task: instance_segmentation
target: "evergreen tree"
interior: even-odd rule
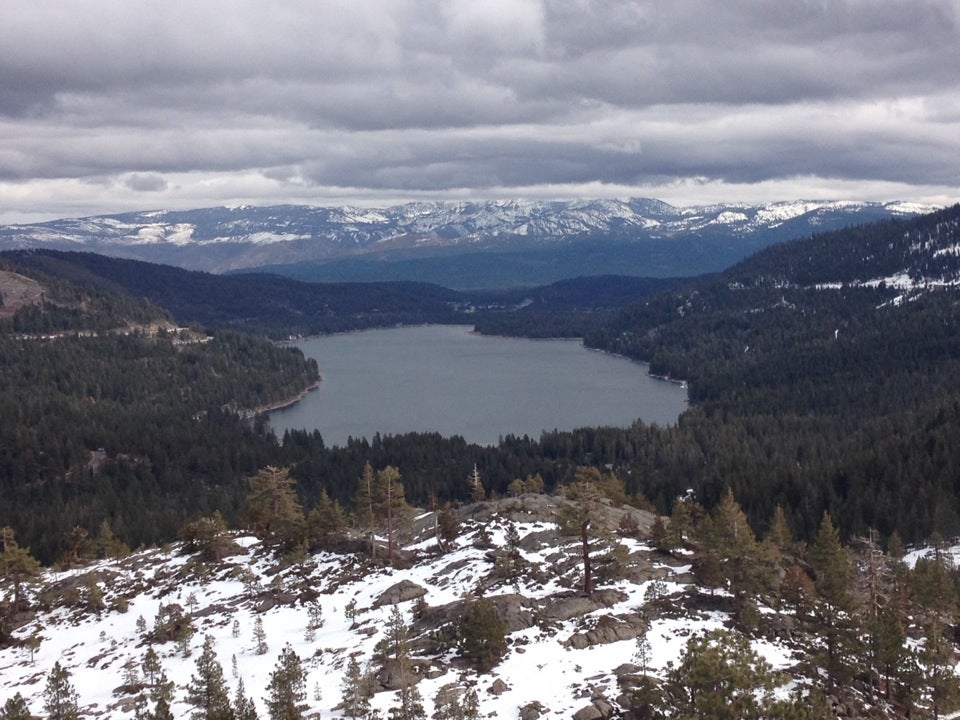
[[[234,716],[235,720],[258,720],[258,714],[254,703],[251,697],[246,694],[243,680],[241,677],[238,681],[233,706]]]
[[[824,513],[816,538],[808,550],[808,560],[815,574],[815,587],[818,597],[813,607],[816,624],[824,639],[824,650],[822,662],[831,686],[846,681],[852,671],[856,656],[862,656],[861,637],[857,622],[852,591],[853,581],[853,570],[848,552],[840,542],[839,534],[828,513]]]
[[[416,685],[412,683],[407,683],[398,691],[396,703],[389,709],[388,716],[389,720],[425,720],[426,716],[421,695]]]
[[[405,492],[399,471],[394,466],[388,466],[377,472],[377,481],[381,503],[378,513],[382,520],[384,532],[386,536],[388,556],[392,561],[399,546],[410,533],[414,512],[412,507],[406,501]]]
[[[759,720],[771,717],[773,708],[777,707],[773,691],[780,681],[768,664],[751,649],[748,639],[740,633],[723,630],[717,630],[692,637],[688,642],[684,653],[677,666],[669,671],[664,681],[661,705],[665,716],[669,718],[709,718],[713,720]]]
[[[794,537],[786,513],[781,505],[777,504],[766,535],[763,540],[768,546],[776,551],[778,555],[792,555],[795,551]]]
[[[460,656],[465,658],[481,673],[489,672],[500,660],[507,651],[507,625],[500,616],[494,604],[489,599],[481,598],[467,603],[457,628],[457,648]]]
[[[154,704],[154,710],[148,711],[146,705],[146,700],[140,700],[136,712],[136,720],[174,720],[171,708],[174,691],[174,684],[168,680],[165,673],[161,671],[151,687],[149,698]]]
[[[368,460],[364,465],[362,473],[357,482],[357,489],[354,500],[356,518],[358,525],[367,532],[369,539],[371,556],[376,558],[376,534],[378,519],[376,509],[380,504],[379,487],[371,464]]]
[[[268,691],[267,705],[270,720],[302,720],[303,704],[306,699],[306,676],[299,657],[288,644],[282,651],[275,670],[271,673]]]
[[[247,522],[252,531],[259,537],[276,545],[279,551],[287,551],[303,541],[305,521],[304,515],[295,490],[295,481],[290,475],[290,469],[268,466],[249,479],[251,491],[248,496]]]
[[[483,502],[486,498],[486,494],[479,471],[476,464],[474,464],[473,469],[467,479],[468,484],[470,489],[471,499],[474,502]]]
[[[449,551],[454,541],[459,536],[461,529],[461,525],[456,512],[449,502],[446,502],[436,514],[436,529],[438,541],[441,551],[445,553]]]
[[[0,579],[5,583],[9,583],[13,588],[13,609],[18,610],[22,608],[22,590],[24,583],[40,574],[40,564],[30,553],[29,549],[20,546],[16,541],[13,529],[9,527],[1,527],[0,532]]]
[[[346,522],[342,507],[337,501],[331,499],[325,488],[322,488],[316,504],[309,513],[306,520],[308,537],[320,548],[327,549],[334,548],[338,540],[342,538],[346,527]]]
[[[926,690],[924,699],[932,718],[938,720],[942,714],[950,712],[960,707],[960,678],[956,675],[954,667],[956,663],[954,649],[944,636],[944,627],[935,619],[927,625],[923,645],[919,655],[921,674]]]
[[[229,535],[227,525],[220,512],[216,510],[212,515],[200,518],[183,526],[180,533],[185,543],[185,549],[189,552],[197,552],[203,562],[218,562],[235,550],[237,546]]]
[[[901,671],[908,663],[908,651],[906,647],[906,634],[905,629],[897,613],[891,607],[884,607],[868,624],[868,640],[871,666],[876,674],[883,681],[884,696],[888,701],[891,697],[891,682],[901,675]]]
[[[265,654],[269,650],[266,638],[266,633],[264,629],[262,618],[258,616],[255,621],[253,637],[255,644],[255,652],[259,655]]]
[[[355,655],[350,655],[341,685],[341,696],[345,715],[353,720],[360,718],[366,718],[370,711],[370,700],[373,695],[373,689],[368,677],[363,674]]]
[[[222,668],[217,659],[214,647],[214,638],[210,635],[206,635],[204,641],[202,652],[196,661],[196,670],[186,690],[186,701],[195,708],[191,716],[194,720],[233,720],[233,713],[230,703]]]
[[[308,627],[315,630],[322,628],[324,623],[322,607],[318,601],[312,601],[308,606]]]
[[[700,540],[700,563],[715,568],[717,576],[726,582],[734,595],[736,620],[742,624],[747,607],[753,607],[750,599],[770,587],[773,581],[773,569],[765,549],[756,539],[744,513],[729,489],[706,521],[702,522],[697,534]]]
[[[561,510],[559,520],[561,533],[578,537],[580,541],[580,552],[582,567],[582,593],[589,598],[595,588],[594,566],[591,543],[598,539],[603,546],[607,544],[611,536],[610,529],[600,520],[601,510],[610,498],[620,501],[624,499],[622,484],[612,475],[604,475],[595,468],[583,466],[577,468],[573,481],[566,489],[566,496],[569,501]]]
[[[44,693],[44,708],[49,720],[78,720],[79,716],[78,699],[77,694],[69,679],[71,673],[57,661],[48,675]]]
[[[18,691],[14,696],[8,699],[0,710],[0,720],[31,720],[32,716],[26,701]]]
[[[147,649],[141,663],[141,669],[147,684],[151,686],[155,685],[162,672],[162,668],[158,655],[152,646]]]

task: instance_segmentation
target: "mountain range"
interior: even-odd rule
[[[756,205],[742,204],[678,207],[653,199],[624,200],[447,202],[411,203],[384,208],[285,206],[261,207],[246,206],[118,214],[0,227],[0,249],[42,248],[85,251],[219,273],[263,269],[309,281],[413,280],[434,282],[459,289],[545,284],[569,277],[615,273],[651,277],[688,276],[718,271],[772,243],[861,223],[928,212],[935,209],[911,203],[825,202],[796,201]]]

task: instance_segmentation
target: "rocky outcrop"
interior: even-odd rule
[[[627,599],[627,595],[620,591],[609,589],[596,590],[589,598],[581,595],[570,595],[551,598],[545,601],[542,610],[545,618],[563,621],[576,617],[580,617],[596,610],[610,607]]]
[[[377,608],[389,605],[393,605],[422,597],[428,593],[426,589],[414,582],[404,579],[385,590],[374,602],[372,607]]]
[[[573,634],[564,644],[569,647],[576,649],[582,649],[591,646],[635,639],[644,632],[647,626],[647,620],[639,614],[632,613],[627,615],[608,615],[600,617],[593,628]]]
[[[538,720],[544,713],[548,712],[548,708],[544,707],[539,701],[535,701],[522,706],[519,712],[520,720]]]

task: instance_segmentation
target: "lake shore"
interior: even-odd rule
[[[322,376],[295,395],[287,398],[253,408],[240,412],[245,419],[250,419],[264,413],[267,413],[292,406],[304,399],[308,394],[317,390],[323,381]]]

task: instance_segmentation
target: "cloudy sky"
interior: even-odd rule
[[[654,196],[676,204],[806,198],[903,199],[945,203],[960,200],[960,0],[289,0],[171,0],[147,3],[130,0],[3,0],[0,11],[0,223],[140,209],[283,203],[380,205],[414,199],[548,198]]]

